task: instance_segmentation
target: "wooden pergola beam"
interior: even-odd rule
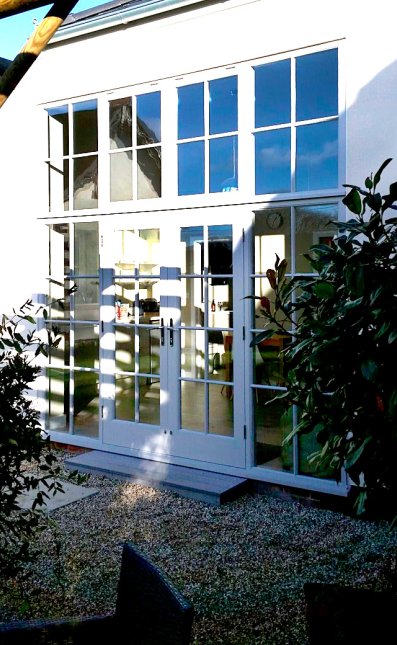
[[[6,70],[0,80],[0,109],[4,103],[43,50],[52,37],[73,8],[77,4],[78,0],[55,0],[52,7],[43,20],[42,20],[26,43]],[[25,0],[25,4],[33,4]],[[5,0],[2,0],[2,4],[5,4]],[[21,0],[13,0],[16,3]]]
[[[0,19],[13,15],[41,7],[46,5],[53,4],[53,0],[0,0]]]

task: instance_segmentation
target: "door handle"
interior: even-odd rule
[[[161,345],[164,346],[165,339],[164,332],[164,320],[165,319],[161,318],[160,333],[161,341]]]
[[[172,347],[174,343],[174,331],[173,324],[173,320],[171,317],[170,322],[170,346]]]

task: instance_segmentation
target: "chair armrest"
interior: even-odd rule
[[[110,637],[113,631],[114,621],[114,615],[107,615],[103,616],[95,616],[84,618],[69,618],[49,620],[37,620],[17,621],[0,624],[0,639],[1,645],[81,645],[85,645],[95,638],[100,642]]]

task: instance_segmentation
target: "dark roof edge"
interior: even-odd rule
[[[70,17],[58,30],[47,47],[47,48],[54,44],[87,34],[120,25],[125,25],[129,23],[145,17],[149,17],[176,9],[207,2],[204,0],[136,0],[133,2],[125,2],[121,1],[108,3],[80,13],[85,15],[79,17],[79,14]],[[108,6],[106,10],[103,9]]]

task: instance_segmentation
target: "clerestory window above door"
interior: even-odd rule
[[[143,202],[146,210],[192,206],[258,202],[274,197],[310,197],[339,196],[344,177],[343,106],[340,78],[340,46],[335,45],[246,61],[226,67],[188,73],[180,77],[164,78],[126,89],[105,88],[97,96],[48,107],[48,135],[49,211],[97,209],[110,212],[142,209]]]
[[[177,89],[178,95],[178,195],[187,195],[207,193],[227,192],[238,189],[238,77],[234,75],[209,81],[182,86]]]

